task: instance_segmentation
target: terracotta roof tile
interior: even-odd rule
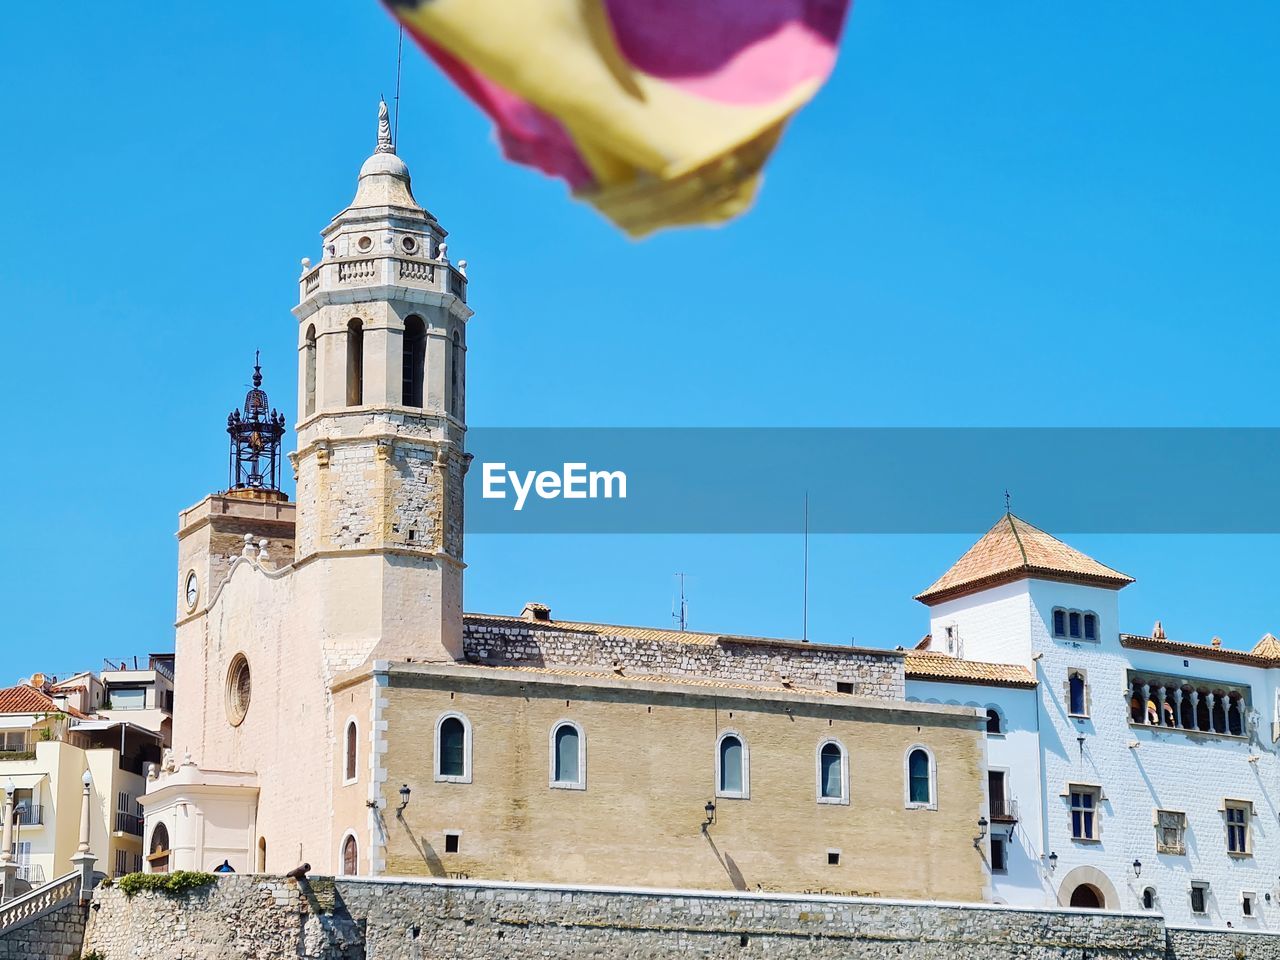
[[[61,711],[78,718],[85,716],[77,710],[71,709],[63,710],[45,693],[27,684],[20,684],[15,687],[0,689],[0,714],[56,713]]]
[[[1133,582],[1132,578],[1094,560],[1012,514],[1006,514],[940,578],[915,599],[930,605],[1003,583],[1031,577],[1095,585],[1119,589]]]
[[[905,660],[905,674],[908,679],[971,683],[985,685],[1020,687],[1029,689],[1037,686],[1036,681],[1029,671],[1022,666],[963,660],[941,654],[909,651]]]
[[[1211,660],[1268,668],[1280,667],[1280,643],[1268,634],[1256,645],[1252,653],[1209,644],[1198,644],[1144,636],[1121,634],[1120,639],[1122,647],[1144,650],[1187,658]]]

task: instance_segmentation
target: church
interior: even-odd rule
[[[446,229],[414,198],[408,168],[395,149],[383,104],[376,150],[361,167],[354,199],[323,229],[319,260],[304,260],[296,307],[297,345],[296,503],[281,492],[286,423],[271,406],[259,368],[250,393],[229,419],[231,484],[179,516],[174,749],[150,775],[144,803],[146,869],[285,873],[307,862],[316,873],[739,890],[804,891],[975,901],[991,896],[986,849],[986,714],[973,706],[907,701],[907,653],[563,620],[538,603],[501,615],[464,614],[464,484],[471,462],[466,447],[468,284],[466,262],[450,260]]]

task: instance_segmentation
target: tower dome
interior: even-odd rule
[[[379,207],[388,206],[421,209],[412,194],[410,173],[406,164],[397,154],[393,140],[387,104],[383,101],[379,103],[378,137],[376,150],[363,164],[359,174],[359,185],[351,207]]]

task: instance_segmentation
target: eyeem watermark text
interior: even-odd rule
[[[504,500],[510,495],[514,496],[514,511],[522,511],[531,493],[544,500],[627,499],[627,477],[623,471],[589,470],[587,464],[582,462],[565,462],[560,471],[549,470],[520,472],[508,469],[506,462],[486,462],[483,466],[482,498]]]

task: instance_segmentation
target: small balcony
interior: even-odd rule
[[[17,867],[17,879],[27,882],[33,887],[41,886],[46,882],[43,867],[37,864],[19,863]]]
[[[120,834],[126,834],[138,837],[142,837],[144,833],[144,819],[135,815],[123,812],[117,812],[115,822],[115,833]]]
[[[39,826],[44,825],[44,813],[43,806],[38,804],[24,804],[18,806],[15,811],[15,823],[24,827]]]
[[[1019,821],[1018,806],[1016,799],[995,799],[990,802],[990,820],[995,823],[1014,824]]]

